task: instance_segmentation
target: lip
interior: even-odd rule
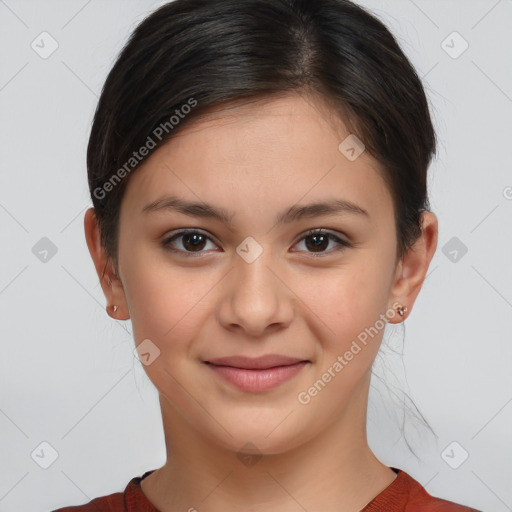
[[[286,366],[295,364],[304,361],[303,359],[290,357],[276,354],[268,354],[257,358],[253,358],[244,356],[235,356],[212,359],[205,362],[220,366],[227,366],[242,369],[247,369],[256,370],[267,369],[280,366]]]
[[[257,358],[251,358],[239,356],[224,358],[214,359],[204,362],[215,374],[242,390],[250,392],[262,392],[275,388],[296,375],[309,363],[309,361],[272,354]]]

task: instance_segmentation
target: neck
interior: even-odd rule
[[[167,450],[167,463],[142,481],[143,492],[161,512],[180,510],[206,509],[210,512],[223,512],[227,509],[250,510],[254,512],[274,510],[281,512],[295,511],[300,509],[345,512],[358,512],[397,477],[394,472],[378,460],[368,446],[366,435],[366,412],[369,378],[365,386],[352,396],[352,400],[336,419],[323,431],[310,439],[297,439],[295,447],[281,453],[241,453],[214,443],[192,427],[164,396],[160,398]]]

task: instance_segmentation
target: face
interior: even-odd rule
[[[337,148],[350,133],[341,122],[330,117],[326,108],[314,100],[291,96],[213,112],[208,117],[186,126],[180,134],[153,153],[131,177],[121,207],[119,249],[119,273],[137,345],[146,340],[147,374],[159,392],[166,415],[193,428],[222,447],[237,450],[249,441],[266,453],[279,453],[305,443],[335,424],[365,386],[384,331],[384,319],[391,307],[390,292],[395,274],[396,237],[392,199],[375,162],[366,151],[352,161]],[[206,362],[237,355],[255,359],[271,353],[307,362],[272,371],[222,369]],[[349,201],[355,207],[328,213],[320,208],[300,211],[306,205]],[[187,214],[162,202],[170,198],[189,203],[202,203],[202,208],[190,208]],[[287,378],[278,384],[276,373]]]

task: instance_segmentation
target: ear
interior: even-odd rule
[[[126,320],[130,318],[127,306],[124,290],[122,283],[114,266],[108,257],[100,239],[100,232],[95,213],[94,208],[90,208],[85,212],[84,223],[85,235],[88,248],[94,263],[107,303],[106,312],[113,318],[119,320]],[[120,307],[114,312],[114,304]]]
[[[408,309],[409,314],[425,279],[431,260],[436,250],[438,238],[438,223],[436,215],[428,211],[422,213],[422,235],[404,257],[398,262],[389,298],[392,305],[395,301]],[[388,323],[400,323],[409,315],[405,312],[404,316],[395,315]]]

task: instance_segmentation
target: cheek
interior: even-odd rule
[[[197,361],[193,360],[190,354],[192,340],[197,336],[198,326],[202,325],[205,308],[209,307],[205,289],[208,285],[204,280],[191,278],[189,273],[167,266],[164,272],[158,265],[131,266],[125,289],[129,306],[135,346],[148,339],[155,345],[147,344],[141,347],[151,347],[151,363],[144,366],[144,370],[157,389],[164,392],[175,403],[184,402],[181,407],[189,407],[183,399],[180,383],[172,378],[183,373],[192,375],[196,368]]]
[[[124,258],[123,267],[124,273],[127,277],[124,284],[125,294],[128,305],[136,344],[140,342],[145,338],[154,339],[159,346],[163,346],[171,340],[187,339],[183,331],[201,310],[200,305],[208,285],[207,274],[203,280],[200,270],[189,268],[181,268],[166,261],[166,255],[155,251],[145,251],[140,249],[132,252]]]
[[[388,292],[388,283],[386,275],[381,269],[367,265],[348,265],[336,269],[332,269],[322,274],[318,273],[306,274],[297,281],[297,294],[305,305],[316,315],[318,321],[331,336],[340,336],[344,339],[375,323],[381,313],[385,311]]]
[[[311,320],[310,328],[318,341],[318,364],[315,377],[308,385],[301,390],[311,400],[312,414],[320,420],[326,416],[326,411],[333,414],[333,406],[338,412],[344,408],[355,388],[361,384],[364,376],[368,374],[378,352],[386,324],[380,315],[386,312],[387,284],[385,274],[378,269],[364,265],[357,269],[348,265],[320,278],[302,280],[301,292],[306,298],[304,311],[314,311],[308,315]]]
[[[138,341],[145,338],[152,337],[163,345],[177,342],[181,339],[187,339],[190,334],[190,326],[196,324],[197,316],[202,310],[201,305],[205,293],[202,284],[193,279],[184,279],[183,275],[176,272],[158,276],[149,270],[137,276],[132,276],[128,285],[130,308],[135,340]]]

